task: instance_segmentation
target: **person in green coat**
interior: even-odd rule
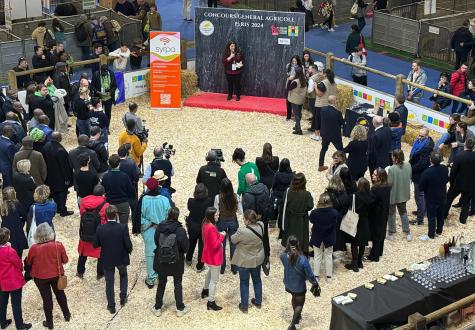
[[[245,151],[241,148],[236,148],[232,156],[232,161],[239,165],[240,169],[238,173],[238,185],[237,194],[240,195],[244,194],[246,191],[248,186],[245,179],[246,174],[251,173],[255,175],[257,180],[256,183],[260,181],[260,176],[259,171],[255,163],[251,162],[246,162],[245,157]]]
[[[289,188],[284,195],[283,218],[282,231],[283,229],[281,245],[286,246],[288,238],[293,235],[296,236],[301,244],[301,248],[305,255],[308,255],[309,237],[309,221],[308,212],[313,209],[314,205],[313,197],[306,189],[306,179],[304,173],[298,173],[294,175]]]

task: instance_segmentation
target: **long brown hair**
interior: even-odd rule
[[[393,162],[394,164],[400,166],[401,168],[403,164],[405,159],[403,151],[400,149],[396,149],[392,151],[392,156]]]
[[[299,241],[296,236],[292,235],[288,237],[286,248],[286,252],[289,257],[289,260],[291,265],[295,265],[300,255],[302,254]]]
[[[296,173],[293,177],[293,178],[290,185],[290,190],[295,191],[301,191],[306,190],[306,182],[307,182],[304,174],[302,173]]]
[[[272,150],[272,145],[269,143],[265,143],[263,146],[263,148],[262,157],[264,161],[269,163],[272,162],[273,157]]]
[[[227,44],[225,50],[224,48],[224,53],[225,57],[229,57],[231,53],[230,48],[230,47],[233,43],[235,45],[235,49],[234,53],[237,54],[241,51],[239,49],[237,45],[237,44],[234,40],[230,40]]]
[[[388,176],[386,171],[380,167],[379,166],[376,170],[375,168],[374,175],[375,175],[377,179],[374,183],[373,186],[387,187],[388,185]]]
[[[16,206],[17,199],[15,189],[12,187],[8,187],[4,189],[3,190],[3,196],[1,202],[1,215],[4,216],[8,216],[10,210],[15,210]]]
[[[220,187],[219,200],[219,204],[223,204],[220,207],[220,208],[224,206],[227,210],[236,212],[238,207],[238,201],[235,193],[234,192],[232,183],[228,178],[224,178],[221,183]]]

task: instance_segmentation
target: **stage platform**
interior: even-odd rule
[[[283,116],[286,116],[286,101],[285,99],[248,96],[241,96],[240,101],[236,101],[234,96],[232,100],[228,101],[227,98],[227,94],[203,92],[192,96],[188,98],[184,101],[183,106],[211,109],[219,109],[235,111],[252,112],[256,112],[265,113]]]

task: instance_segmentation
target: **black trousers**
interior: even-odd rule
[[[238,74],[226,74],[226,76],[228,84],[228,96],[232,96],[234,91],[237,97],[241,95],[241,87],[240,82],[241,78],[241,74],[240,73]]]
[[[467,62],[468,61],[468,57],[469,53],[464,53],[456,52],[456,59],[455,70],[458,70],[462,64]]]
[[[328,149],[330,143],[332,143],[334,147],[338,150],[342,150],[343,148],[341,137],[339,141],[329,141],[322,138],[322,146],[319,157],[319,166],[323,166],[324,165],[324,161],[325,155]]]
[[[328,24],[328,29],[331,29],[332,27],[333,20],[333,16],[334,14],[332,9],[329,16],[322,24],[323,27],[326,24]]]
[[[108,267],[104,267],[104,272],[106,284],[106,294],[108,305],[107,307],[111,308],[115,308],[115,295],[114,290],[115,272],[115,268],[117,268],[119,272],[120,280],[120,299],[125,299],[127,295],[128,281],[127,266],[123,265],[124,266]]]
[[[314,107],[314,114],[312,118],[311,128],[315,130],[319,131],[321,127],[321,107]]]
[[[109,121],[108,122],[107,129],[109,130],[110,123],[111,119],[111,114],[113,103],[112,99],[111,99],[107,101],[102,101],[103,108],[107,118],[108,118]]]
[[[189,248],[186,254],[186,261],[192,261],[196,245],[198,245],[198,254],[196,268],[198,269],[202,269],[204,265],[201,261],[203,249],[202,233],[201,229],[201,225],[192,224],[187,226],[188,227],[189,243]]]
[[[177,310],[183,310],[185,307],[183,300],[182,280],[183,276],[182,274],[173,276],[174,282],[174,293],[176,305]],[[167,276],[159,274],[158,280],[158,284],[156,296],[155,309],[160,309],[163,305],[163,298],[167,282]]]
[[[354,82],[359,84],[362,85],[367,86],[367,75],[363,76],[357,77],[359,76],[352,75],[353,80]]]
[[[77,266],[77,273],[82,274],[84,274],[86,269],[85,266],[88,256],[81,256],[83,255],[79,256]],[[104,272],[102,263],[101,259],[98,259],[97,262],[97,271],[96,269],[97,275],[102,276],[104,275]]]
[[[53,191],[52,190],[51,195],[53,199],[57,205],[57,212],[61,214],[61,213],[65,213],[67,210],[66,206],[67,196],[67,191]]]
[[[470,202],[474,194],[473,192],[463,192],[458,189],[452,185],[451,185],[448,191],[447,196],[447,202],[446,206],[444,220],[448,217],[449,210],[455,198],[459,195],[461,195],[459,202],[461,205],[460,217],[459,218],[460,223],[465,224],[469,214]]]
[[[357,266],[362,263],[362,259],[364,254],[365,248],[365,246],[360,246],[351,244],[351,249],[352,259],[351,263],[353,266]]]
[[[290,120],[292,115],[292,105],[287,99],[286,101],[286,106],[287,114],[286,119]]]
[[[7,308],[9,297],[11,297],[11,303],[16,329],[23,327],[22,308],[21,304],[22,296],[22,288],[12,291],[0,291],[0,325],[6,325],[6,316]]]
[[[214,7],[216,8],[217,6],[217,2],[219,1],[215,0],[208,0],[208,7]]]
[[[426,209],[428,221],[428,235],[430,238],[434,238],[436,233],[441,234],[443,230],[444,221],[445,207],[445,202],[438,203],[428,202],[426,198]]]
[[[53,307],[52,292],[53,292],[64,316],[70,315],[66,296],[64,290],[57,289],[58,277],[47,279],[42,279],[34,278],[34,281],[39,291],[42,298],[43,303],[43,307],[46,321],[49,325],[53,325]]]

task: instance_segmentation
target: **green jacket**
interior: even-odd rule
[[[238,195],[242,195],[247,189],[247,184],[245,178],[246,174],[250,173],[254,173],[256,177],[258,183],[260,180],[260,176],[259,171],[255,163],[251,162],[245,162],[241,167],[238,173],[238,186],[237,193]]]
[[[396,204],[406,202],[410,199],[410,191],[412,172],[412,168],[409,162],[404,162],[402,166],[394,165],[390,166],[388,170],[388,182],[391,188],[390,197],[390,204]]]

